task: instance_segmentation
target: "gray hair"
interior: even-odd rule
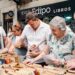
[[[50,26],[54,27],[58,27],[59,28],[63,31],[67,30],[66,29],[66,24],[65,19],[59,16],[55,16],[50,22],[50,24],[49,22]]]

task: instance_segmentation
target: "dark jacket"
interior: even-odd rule
[[[75,20],[73,20],[70,25],[71,30],[75,33]]]

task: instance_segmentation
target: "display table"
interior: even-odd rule
[[[62,68],[57,68],[49,66],[47,66],[43,67],[37,64],[27,64],[25,65],[21,63],[18,65],[15,64],[17,63],[12,63],[10,64],[4,64],[0,66],[0,75],[75,75],[75,73],[72,73],[66,72],[66,70]]]
[[[9,58],[5,60],[12,60],[12,61],[5,64],[0,65],[0,75],[75,75],[75,72],[69,71],[68,71],[64,68],[56,67],[50,66],[46,66],[42,67],[41,65],[35,64],[27,64],[19,63],[18,58],[17,59],[16,55],[11,55],[7,53],[8,54],[4,54],[0,55],[0,58],[7,58],[5,57]]]

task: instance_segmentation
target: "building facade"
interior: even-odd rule
[[[25,20],[25,19],[21,17],[25,15],[25,14],[22,15],[22,14],[19,15],[19,11],[20,13],[25,13],[26,10],[31,10],[32,8],[37,9],[35,8],[39,9],[36,11],[43,12],[41,13],[45,15],[42,16],[46,16],[48,15],[43,13],[45,12],[43,11],[48,12],[49,15],[50,7],[49,9],[50,6],[49,5],[55,4],[61,2],[68,1],[66,0],[19,0],[17,1],[25,1],[21,4],[19,4],[16,2],[17,0],[4,0],[0,0],[0,21],[1,21],[4,28],[7,33],[9,26],[14,24],[18,19],[18,15],[21,20],[19,20],[24,22]],[[70,10],[70,8],[67,8],[67,10]],[[24,12],[21,11],[25,10],[24,11]],[[30,2],[27,2],[28,1]],[[27,3],[24,3],[25,2]]]
[[[0,0],[0,21],[1,21],[4,28],[6,32],[8,31],[8,27],[13,24],[13,22],[17,21],[17,12],[16,3],[14,1],[10,0]],[[13,12],[13,16],[12,14]],[[9,13],[9,14],[8,15],[8,13]]]

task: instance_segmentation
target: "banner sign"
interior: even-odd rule
[[[54,3],[56,4],[42,5],[44,6],[35,7],[27,9],[19,10],[18,13],[18,18],[21,19],[25,19],[26,12],[27,13],[30,11],[37,13],[39,13],[37,14],[42,17],[49,16],[47,17],[51,16],[55,16],[58,15],[62,16],[66,14],[66,15],[71,14],[75,11],[72,9],[72,5],[71,5],[70,1],[63,1],[65,2]]]

